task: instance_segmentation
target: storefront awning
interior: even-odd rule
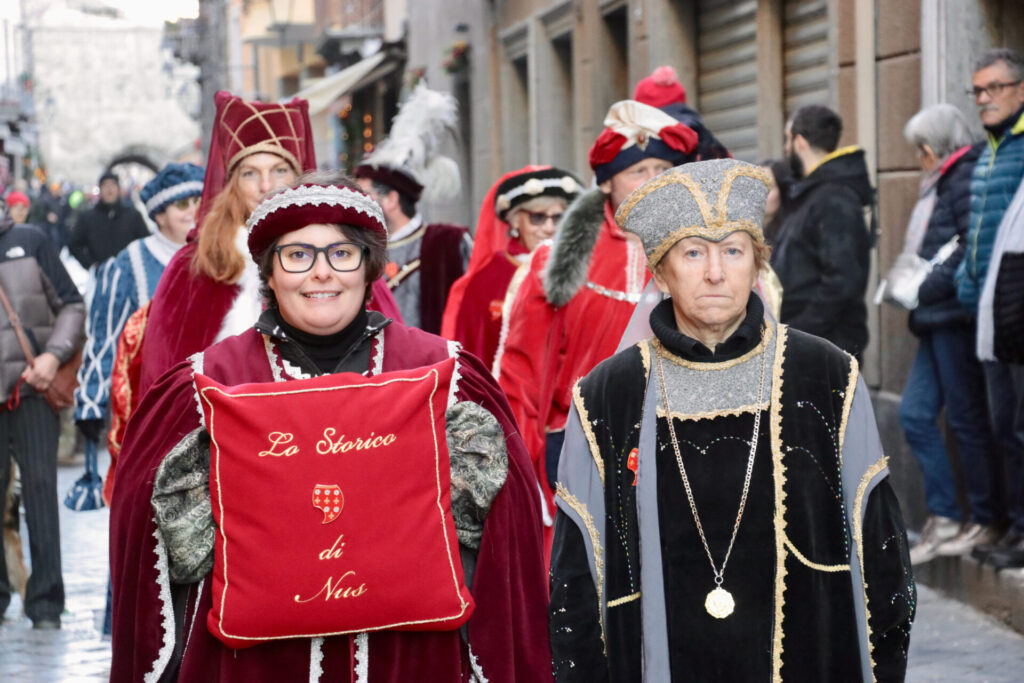
[[[336,73],[325,77],[298,92],[293,96],[308,100],[310,114],[315,115],[326,109],[338,98],[386,75],[397,67],[397,60],[388,58],[387,53],[382,51],[368,57]]]

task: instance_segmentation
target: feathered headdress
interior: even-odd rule
[[[421,82],[402,105],[392,124],[389,136],[356,168],[355,175],[380,182],[405,194],[415,201],[424,198],[429,200],[444,199],[456,196],[461,188],[459,168],[455,160],[440,153],[446,133],[455,134],[457,122],[457,102],[451,94],[429,89]]]

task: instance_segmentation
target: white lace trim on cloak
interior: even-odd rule
[[[472,651],[472,648],[467,641],[467,648],[471,670],[470,683],[489,683],[476,656]]]
[[[164,631],[163,642],[151,671],[144,676],[144,683],[156,683],[161,678],[174,650],[175,640],[175,629],[174,614],[170,587],[168,558],[159,528],[154,528],[153,535],[156,541],[155,551],[156,559],[155,567],[158,573],[157,582],[159,589],[159,598],[161,602],[162,627]],[[154,518],[154,527],[156,523]]]
[[[192,374],[193,394],[195,399],[195,403],[199,416],[200,425],[206,430],[207,426],[205,422],[205,417],[198,390],[195,384],[195,375],[204,373],[204,352],[197,352],[188,358],[192,368]]]
[[[458,383],[461,378],[460,369],[461,365],[458,359],[458,354],[463,349],[459,342],[447,340],[447,348],[450,358],[455,358],[455,364],[453,370],[449,392],[447,407],[450,408],[458,402],[457,396],[458,388]]]
[[[368,683],[369,678],[368,673],[369,660],[368,641],[369,634],[366,632],[355,635],[355,677],[356,683]]]
[[[323,674],[322,663],[324,656],[322,648],[324,641],[324,637],[315,637],[310,639],[310,662],[309,683],[317,683]]]

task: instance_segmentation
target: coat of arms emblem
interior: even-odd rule
[[[322,511],[324,516],[321,524],[327,524],[336,520],[340,514],[344,506],[344,497],[339,485],[330,485],[316,484],[314,488],[312,499],[313,506]]]

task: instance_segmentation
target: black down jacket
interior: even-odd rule
[[[932,259],[938,250],[955,235],[959,236],[958,248],[946,261],[935,266],[919,289],[919,306],[910,314],[910,329],[916,336],[938,328],[973,325],[974,313],[962,305],[957,298],[954,275],[965,254],[970,211],[972,171],[986,143],[982,142],[953,154],[946,163],[936,184],[936,200],[918,254],[925,259]]]
[[[863,207],[871,205],[873,194],[862,149],[844,148],[835,152],[805,178],[795,184],[792,195],[792,209],[781,226],[772,258],[772,264],[783,286],[781,322],[828,340],[858,358],[868,342],[865,295],[869,271],[870,237],[866,226]]]

